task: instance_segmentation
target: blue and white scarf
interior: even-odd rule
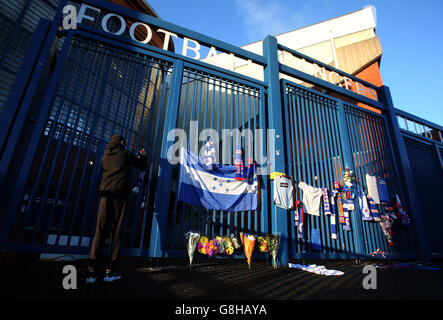
[[[338,192],[335,190],[333,190],[331,196],[330,201],[331,215],[330,219],[331,223],[331,238],[333,239],[337,239],[337,235],[336,218],[336,212],[335,197]]]
[[[327,188],[323,187],[322,189],[323,193],[324,211],[324,214],[327,215],[331,215],[330,206],[328,195],[328,191]]]
[[[359,203],[359,207],[362,215],[362,220],[367,221],[372,221],[373,219],[371,215],[371,211],[370,211],[367,199],[367,195],[360,189],[356,192],[358,192]]]

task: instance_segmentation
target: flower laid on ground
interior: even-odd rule
[[[223,241],[225,252],[226,254],[231,255],[232,255],[234,251],[234,247],[232,242],[230,238],[224,236]]]
[[[186,237],[187,241],[187,250],[189,258],[190,265],[189,266],[190,270],[192,269],[192,265],[194,253],[198,243],[199,243],[200,235],[199,233],[192,232],[188,232],[185,237]]]
[[[235,234],[231,234],[231,241],[234,247],[234,249],[239,249],[241,246],[239,240],[237,239],[238,238],[233,235]]]
[[[270,253],[272,255],[273,261],[273,267],[276,268],[277,268],[276,258],[280,242],[280,238],[278,234],[277,235],[269,234],[270,235],[266,235],[265,240]]]
[[[209,239],[205,236],[201,236],[198,242],[197,247],[198,252],[202,254],[207,254],[206,247],[206,246],[209,241]]]
[[[256,239],[254,235],[245,235],[242,233],[240,233],[240,237],[242,244],[244,248],[244,252],[248,262],[249,270],[251,267],[251,259],[252,255],[255,245]]]
[[[206,253],[211,257],[217,254],[219,250],[219,242],[215,239],[210,239],[206,244]]]
[[[259,236],[258,235],[257,240],[258,248],[259,252],[268,253],[269,251],[265,237]]]
[[[221,254],[225,253],[226,249],[225,242],[223,238],[224,237],[218,236],[217,235],[215,239],[217,240],[217,241],[219,245],[219,248],[218,253]]]

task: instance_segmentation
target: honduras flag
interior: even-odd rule
[[[204,207],[208,209],[233,212],[241,211],[256,210],[258,199],[257,177],[253,166],[250,166],[247,179],[241,180],[236,180],[236,165],[218,165],[211,170],[208,169],[204,159],[184,148],[181,148],[180,157],[180,168],[179,193],[178,199],[189,204]]]

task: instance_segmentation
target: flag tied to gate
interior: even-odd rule
[[[194,205],[204,207],[208,209],[233,212],[241,211],[256,210],[258,201],[258,187],[255,162],[250,163],[245,173],[243,181],[236,179],[237,169],[235,165],[225,165],[219,164],[209,169],[204,159],[184,148],[181,148],[180,155],[179,200]]]

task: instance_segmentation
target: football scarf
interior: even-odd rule
[[[323,194],[324,212],[325,215],[331,215],[329,199],[328,195],[328,191],[327,188],[322,188]]]
[[[373,219],[371,215],[371,211],[370,211],[368,203],[366,194],[361,190],[360,189],[356,192],[358,192],[359,203],[359,207],[362,215],[362,220],[367,221],[372,221]]]
[[[370,197],[372,196],[368,195],[369,206],[370,212],[375,222],[376,221],[380,221],[380,213],[377,207],[375,201]]]
[[[335,199],[334,199],[337,193],[337,191],[333,190],[332,193],[330,200],[331,216],[330,218],[331,222],[331,238],[333,239],[337,239],[337,235],[336,218],[336,210]]]
[[[302,202],[299,200],[297,200],[295,204],[294,217],[295,222],[295,226],[298,227],[298,238],[302,239],[304,238],[303,229],[304,220],[303,207]]]

